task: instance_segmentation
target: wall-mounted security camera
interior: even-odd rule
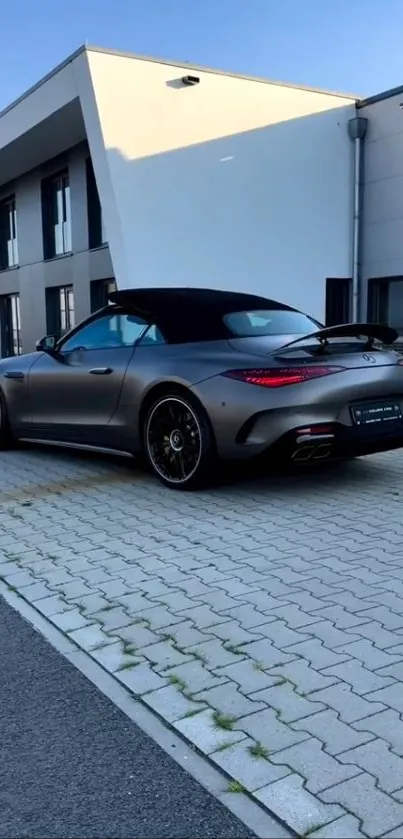
[[[182,83],[187,86],[192,86],[196,85],[200,83],[200,78],[196,76],[188,75],[183,77],[182,78]]]

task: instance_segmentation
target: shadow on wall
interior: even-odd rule
[[[348,276],[350,269],[352,185],[352,146],[348,136],[347,123],[352,114],[351,105],[145,157],[129,158],[116,148],[106,148],[109,170],[125,259],[119,260],[120,254],[114,253],[113,224],[107,225],[111,251],[120,287],[136,285],[194,285],[249,290],[279,298],[324,319],[325,276]]]

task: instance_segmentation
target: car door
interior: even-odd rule
[[[90,445],[109,446],[111,438],[111,428],[109,424],[117,405],[128,365],[134,351],[135,343],[147,328],[146,322],[133,314],[111,310],[101,314],[77,329],[60,342],[55,352],[43,354],[30,371],[29,388],[31,411],[31,436],[54,441],[69,442]]]

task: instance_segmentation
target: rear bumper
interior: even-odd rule
[[[376,430],[367,428],[347,427],[336,423],[328,433],[315,433],[314,427],[311,434],[301,434],[298,429],[283,436],[277,443],[267,447],[262,454],[270,460],[293,461],[300,464],[328,460],[339,460],[383,452],[403,447],[403,421],[396,421],[379,426]]]

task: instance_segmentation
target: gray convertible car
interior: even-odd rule
[[[107,449],[144,456],[155,475],[167,486],[182,489],[195,488],[213,476],[218,459],[277,459],[306,463],[373,453],[403,446],[403,358],[391,346],[398,336],[391,327],[375,324],[350,324],[325,328],[301,312],[280,303],[254,295],[204,289],[170,288],[122,290],[111,295],[110,304],[62,337],[48,335],[37,343],[37,352],[0,361],[0,441],[3,449],[19,439]]]

